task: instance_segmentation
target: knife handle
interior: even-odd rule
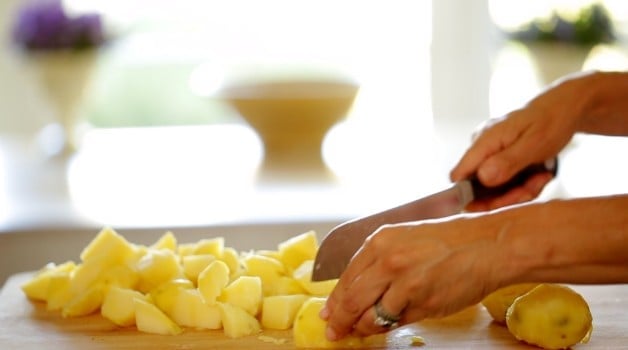
[[[503,194],[514,188],[521,186],[532,176],[536,174],[549,172],[555,177],[558,171],[558,158],[547,159],[544,163],[538,163],[530,165],[522,170],[505,183],[499,186],[489,187],[483,185],[475,175],[469,180],[471,184],[474,200],[480,200],[495,197]]]

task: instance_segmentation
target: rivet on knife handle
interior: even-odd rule
[[[533,164],[525,168],[515,175],[507,182],[499,186],[489,187],[483,185],[475,175],[470,181],[473,193],[473,200],[479,200],[494,197],[505,193],[512,189],[522,185],[533,175],[541,173],[551,173],[554,177],[557,175],[558,167],[558,158],[547,159],[544,163]]]

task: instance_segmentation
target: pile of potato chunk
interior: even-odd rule
[[[110,321],[122,327],[136,326],[139,331],[158,334],[177,335],[187,328],[200,329],[222,329],[226,336],[235,338],[259,333],[263,329],[285,330],[293,328],[297,314],[309,299],[322,300],[331,292],[337,281],[311,282],[312,265],[319,245],[314,231],[297,235],[279,244],[275,250],[239,252],[225,245],[223,237],[204,239],[194,243],[178,244],[174,233],[167,232],[151,246],[132,244],[111,228],[106,227],[86,246],[80,255],[80,262],[69,261],[58,265],[50,263],[22,285],[22,290],[30,299],[45,302],[48,310],[61,312],[63,317],[78,317],[99,312]],[[294,332],[304,332],[324,338],[324,328],[316,330],[295,327]],[[306,347],[311,344],[301,342],[296,345]],[[304,316],[302,311],[301,320],[312,316]]]

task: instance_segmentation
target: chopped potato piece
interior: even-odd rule
[[[178,292],[170,317],[179,325],[198,329],[220,329],[222,326],[222,320],[219,306],[215,304],[211,305],[205,303],[200,293],[197,289],[183,289]]]
[[[183,270],[176,255],[172,251],[166,250],[160,250],[151,249],[137,262],[136,266],[140,279],[138,289],[143,292],[146,293],[158,286],[170,280],[183,277]]]
[[[224,332],[226,336],[233,338],[237,338],[258,333],[262,330],[258,320],[243,309],[237,306],[226,303],[217,303],[220,309]]]
[[[223,289],[217,300],[223,302],[238,306],[246,311],[253,316],[255,316],[260,312],[262,301],[262,282],[260,277],[256,276],[241,276],[223,288]]]
[[[222,256],[218,259],[226,263],[229,268],[230,272],[230,276],[232,280],[233,280],[241,275],[243,271],[243,268],[241,263],[239,254],[234,248],[230,247],[224,247]]]
[[[52,263],[47,264],[46,266],[36,273],[34,277],[21,285],[21,289],[30,299],[42,301],[46,301],[48,296],[50,280],[52,276],[59,272],[71,272],[76,268],[76,264],[72,260],[59,265]]]
[[[150,248],[159,250],[160,249],[166,249],[175,252],[177,251],[177,240],[175,235],[171,231],[167,231],[165,234],[160,237],[158,241],[153,244]]]
[[[167,314],[171,316],[181,289],[194,289],[194,284],[190,281],[181,277],[180,279],[174,279],[166,282],[150,291],[149,294],[155,305]]]
[[[280,277],[285,275],[285,268],[279,260],[270,257],[257,254],[248,254],[243,257],[242,261],[245,268],[245,274],[249,276],[257,276],[261,278],[263,291],[265,296],[274,294],[273,293],[274,286],[280,278]]]
[[[311,297],[303,294],[296,294],[294,295],[281,295],[265,297],[263,301],[261,323],[264,328],[271,329],[285,330],[292,327],[297,313],[305,301]]]
[[[135,299],[140,299],[148,302],[150,298],[137,291],[130,289],[113,286],[108,289],[108,290],[104,297],[103,303],[101,309],[101,315],[119,326],[130,326],[134,325],[136,321],[135,308]]]
[[[210,254],[218,258],[223,257],[224,247],[224,241],[225,243],[224,237],[216,237],[209,239],[201,239],[195,246],[193,253],[197,255],[202,254]]]
[[[294,271],[293,275],[294,279],[298,281],[305,290],[311,295],[324,297],[329,295],[332,291],[338,281],[337,279],[325,281],[315,282],[314,283],[311,279],[313,268],[314,260],[307,260],[300,266]]]
[[[67,271],[59,271],[50,276],[50,282],[48,287],[47,304],[47,310],[52,311],[61,310],[74,296],[70,288],[71,277],[71,273]]]
[[[319,313],[325,303],[326,298],[312,297],[305,302],[299,310],[294,323],[293,330],[293,335],[296,347],[301,348],[358,348],[363,346],[362,338],[354,336],[348,336],[336,342],[328,341],[325,335],[326,322],[319,317]]]
[[[83,262],[90,260],[94,258],[106,256],[110,263],[110,265],[123,262],[128,258],[134,255],[135,251],[133,247],[125,238],[109,227],[104,227],[97,235],[85,248],[81,253],[80,257]]]
[[[182,328],[175,323],[156,306],[144,300],[136,298],[134,301],[137,329],[143,332],[164,335],[176,335],[182,333]]]
[[[219,260],[215,260],[202,271],[199,275],[197,285],[205,303],[210,305],[214,305],[218,296],[222,293],[223,288],[229,283],[229,270],[227,265],[223,262]]]
[[[76,317],[88,315],[98,311],[102,304],[104,296],[104,289],[102,284],[96,284],[72,298],[62,309],[62,317]]]
[[[283,242],[278,245],[279,259],[290,271],[297,269],[305,260],[312,260],[315,258],[318,247],[318,240],[315,231],[309,231],[293,237]]]
[[[204,254],[200,255],[190,255],[181,257],[181,262],[185,276],[190,280],[196,282],[200,273],[212,262],[217,259],[214,255],[208,254]]]

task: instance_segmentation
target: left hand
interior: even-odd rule
[[[328,321],[327,337],[331,340],[337,340],[353,332],[363,336],[384,332],[390,329],[375,325],[374,304],[381,298],[380,305],[389,315],[400,315],[399,325],[415,322],[428,317],[438,317],[451,314],[480,301],[485,296],[497,288],[496,260],[500,252],[494,247],[496,239],[491,239],[486,228],[473,224],[474,220],[463,217],[451,220],[427,221],[383,226],[370,236],[349,264],[327,301],[326,307],[321,311],[321,317]]]

